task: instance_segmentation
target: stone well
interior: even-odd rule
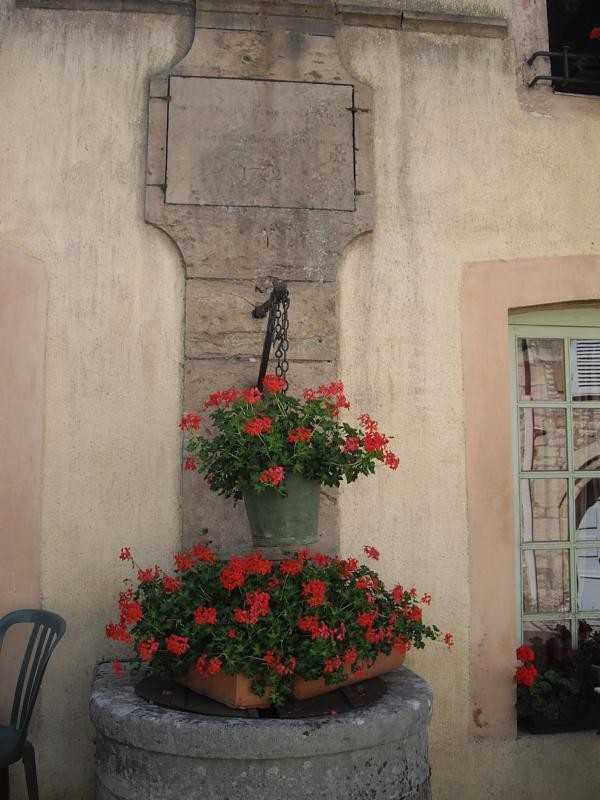
[[[114,677],[110,665],[99,666],[92,689],[90,713],[97,732],[96,769],[96,800],[285,800],[428,800],[430,796],[430,772],[427,748],[427,728],[431,717],[432,695],[429,685],[405,667],[384,676],[389,690],[376,704],[334,716],[294,720],[216,717],[169,710],[146,702],[134,693],[134,679]]]

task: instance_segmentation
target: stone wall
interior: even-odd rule
[[[287,280],[290,294],[288,376],[292,393],[333,380],[336,375],[336,272],[341,253],[351,239],[371,228],[371,92],[352,77],[340,62],[333,28],[324,34],[322,20],[279,16],[274,31],[271,18],[239,13],[224,16],[207,8],[222,5],[235,10],[238,4],[201,3],[193,45],[182,61],[151,81],[146,218],[173,236],[186,263],[184,408],[202,411],[209,393],[226,388],[256,385],[266,323],[251,316],[252,308],[266,300],[274,279]],[[186,545],[201,538],[227,555],[251,547],[245,510],[211,492],[197,473],[183,473],[183,529]],[[336,492],[322,490],[319,549],[336,552]]]

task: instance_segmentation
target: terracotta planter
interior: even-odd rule
[[[405,659],[405,654],[395,649],[388,655],[380,653],[371,667],[364,670],[364,674],[359,678],[347,667],[348,680],[334,685],[327,685],[324,678],[308,681],[296,676],[294,680],[294,685],[292,697],[296,700],[304,700],[365,680],[372,678],[390,671],[402,665]]]
[[[199,694],[207,696],[232,708],[265,708],[271,705],[269,689],[260,698],[251,691],[252,680],[241,675],[231,676],[221,673],[203,679],[195,670],[190,670],[187,674],[175,679],[178,683]],[[364,670],[360,678],[347,669],[348,680],[334,685],[326,685],[324,678],[308,681],[295,676],[292,696],[293,700],[305,700],[388,672],[402,665],[406,655],[394,649],[390,655],[379,654],[372,666]]]
[[[174,679],[180,684],[197,693],[208,697],[232,708],[248,709],[253,708],[265,708],[271,706],[270,691],[267,689],[262,697],[257,696],[251,689],[252,680],[242,675],[229,676],[223,673],[204,678],[192,669],[185,675]]]

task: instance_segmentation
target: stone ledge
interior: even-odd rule
[[[118,742],[141,749],[184,757],[194,757],[201,750],[204,759],[223,759],[226,753],[228,759],[239,760],[267,757],[263,738],[271,736],[268,759],[293,757],[298,759],[356,749],[369,749],[384,741],[391,743],[408,739],[427,728],[431,717],[432,693],[430,686],[416,674],[403,667],[385,675],[388,693],[374,705],[332,717],[288,720],[228,718],[189,714],[152,705],[134,694],[134,679],[114,677],[110,663],[98,667],[90,698],[90,717],[98,733]]]
[[[507,35],[508,21],[502,17],[405,8],[398,8],[374,2],[348,3],[329,0],[215,0],[168,0],[16,0],[16,7],[62,10],[83,10],[193,15],[197,6],[197,27],[211,27],[210,15],[223,27],[238,27],[240,20],[255,18],[259,15],[263,18],[295,20],[310,25],[315,23],[384,28],[399,30],[418,30],[442,33],[446,32],[491,37],[503,37]],[[253,19],[250,28],[255,28],[257,20]]]
[[[173,15],[175,14],[193,16],[195,7],[195,0],[16,0],[16,8],[34,8],[54,10],[66,10],[124,12],[165,14]]]
[[[292,720],[213,717],[170,710],[150,704],[135,695],[131,678],[114,678],[109,664],[99,667],[92,690],[90,713],[96,729],[96,800],[231,800],[270,800],[287,797],[296,800],[400,800],[430,800],[430,770],[427,751],[427,729],[431,714],[431,690],[425,682],[405,668],[387,674],[388,693],[372,706],[333,716]]]

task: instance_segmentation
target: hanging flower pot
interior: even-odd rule
[[[244,490],[243,495],[253,542],[256,547],[279,547],[283,553],[290,553],[307,547],[317,541],[320,492],[320,483],[292,473],[285,480],[287,494],[283,495],[273,488],[268,488],[261,493],[250,487]]]
[[[179,426],[190,434],[184,469],[201,472],[214,492],[237,500],[244,499],[255,545],[261,547],[280,546],[286,553],[316,542],[320,485],[339,486],[344,480],[350,484],[361,475],[371,475],[381,462],[395,471],[400,460],[389,448],[389,438],[379,431],[377,423],[367,414],[362,414],[356,427],[339,418],[340,410],[350,408],[341,382],[304,389],[302,399],[285,393],[286,379],[266,374],[262,391],[257,388],[229,389],[211,394],[205,404],[210,410],[209,436],[198,434],[202,422],[199,414],[186,414]]]

